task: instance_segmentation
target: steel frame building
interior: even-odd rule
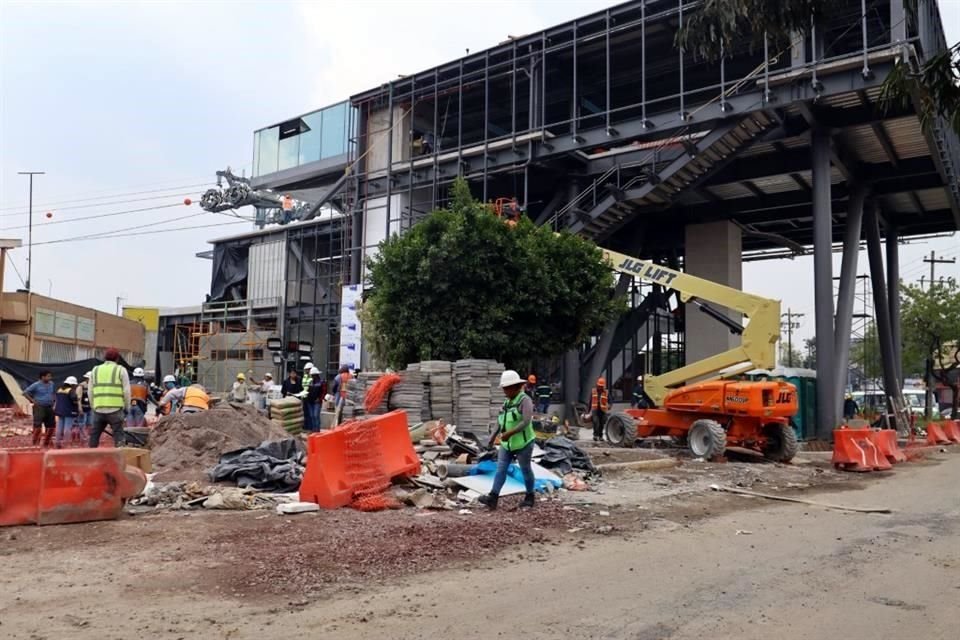
[[[888,385],[898,376],[897,239],[955,231],[960,227],[960,142],[940,117],[921,127],[916,96],[902,104],[883,104],[880,89],[898,60],[917,66],[947,48],[935,0],[918,0],[915,12],[902,0],[838,0],[828,22],[815,24],[809,34],[752,48],[746,39],[716,62],[705,62],[673,46],[675,34],[700,3],[681,0],[634,0],[387,83],[351,97],[344,112],[343,140],[316,142],[342,130],[313,113],[256,131],[253,188],[269,189],[314,203],[304,221],[214,243],[216,251],[269,238],[285,243],[279,325],[291,340],[308,338],[317,344],[335,344],[339,317],[337,284],[363,282],[363,262],[386,236],[404,231],[446,200],[452,180],[461,175],[483,201],[515,196],[533,221],[578,233],[612,249],[695,270],[695,257],[715,249],[695,229],[721,230],[736,273],[741,261],[814,253],[819,392],[825,398],[839,393],[833,383],[847,367],[857,254],[864,237],[868,247],[879,329],[890,367]],[[614,328],[547,369],[562,367],[566,400],[579,398],[588,378],[604,371],[626,398],[636,373],[672,368],[689,348],[694,318],[670,310],[665,293],[624,281],[620,290],[632,290],[633,310]],[[844,257],[836,309],[834,305],[831,253],[842,248]],[[834,424],[840,398],[821,402],[820,425]],[[304,237],[314,237],[310,259],[304,259]],[[886,238],[887,272],[883,270],[881,237]],[[727,283],[739,286],[738,274],[729,275]]]

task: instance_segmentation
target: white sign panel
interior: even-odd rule
[[[352,370],[360,366],[361,344],[361,327],[359,315],[362,293],[362,285],[347,285],[342,288],[341,299],[341,314],[339,362],[341,366],[346,365]]]

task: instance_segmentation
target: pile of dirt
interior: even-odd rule
[[[222,402],[207,412],[188,414],[177,414],[162,418],[153,430],[151,437],[151,455],[153,464],[159,471],[163,471],[162,479],[206,480],[206,471],[215,465],[223,453],[246,447],[259,445],[262,441],[286,439],[290,437],[286,431],[272,422],[250,405],[236,405]]]

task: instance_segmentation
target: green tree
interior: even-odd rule
[[[863,336],[855,339],[851,345],[850,365],[860,370],[862,376],[867,380],[879,380],[882,375],[882,359],[876,323],[870,322],[865,328]]]
[[[467,182],[459,179],[453,186],[451,207],[435,211],[403,235],[394,235],[380,244],[379,255],[368,262],[371,293],[364,304],[365,336],[372,333],[371,349],[379,363],[398,367],[423,359],[493,358],[515,367],[526,367],[535,357],[559,354],[584,341],[626,308],[623,300],[613,298],[613,272],[603,263],[601,251],[592,243],[566,233],[555,234],[546,227],[537,228],[526,218],[514,228],[507,225],[471,196]]]
[[[781,339],[779,346],[778,359],[779,366],[784,367],[801,367],[804,359],[802,353],[794,346],[791,353],[791,351],[786,340]]]
[[[933,284],[925,290],[918,286],[909,285],[902,288],[901,313],[905,363],[915,363],[930,358],[932,362],[932,374],[936,380],[953,390],[953,410],[955,416],[960,402],[960,292],[956,280],[950,279],[941,284]]]
[[[699,10],[684,18],[684,27],[676,34],[677,45],[705,59],[718,60],[724,51],[729,51],[747,36],[755,48],[762,47],[765,34],[778,52],[797,34],[805,35],[810,31],[812,15],[815,22],[828,21],[834,11],[848,11],[848,6],[829,0],[704,0]],[[933,116],[945,116],[953,130],[960,134],[960,42],[931,57],[918,69],[912,69],[909,61],[899,60],[894,70],[885,81],[882,94],[885,102],[909,102],[917,95],[921,119],[926,127]],[[906,10],[915,14],[917,7],[916,0],[907,0]]]
[[[815,338],[809,338],[804,340],[804,346],[805,354],[803,358],[801,366],[807,369],[816,369],[816,342]]]

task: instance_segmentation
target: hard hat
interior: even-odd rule
[[[636,380],[642,382],[644,378],[643,375],[638,375]]]
[[[845,395],[845,399],[852,399],[853,397],[851,393],[846,393]]]
[[[312,362],[308,362],[304,367],[305,372],[306,371],[310,371],[314,366]]]
[[[245,374],[241,372],[242,373],[238,373],[236,377],[237,377],[238,380],[245,380]]]
[[[176,383],[176,378],[172,375],[167,374],[163,379],[163,383]]]
[[[506,370],[501,374],[500,383],[500,387],[503,388],[511,387],[516,385],[523,384],[523,381],[515,370]]]
[[[315,366],[310,368],[309,373],[311,376],[314,375],[321,375],[321,371]]]
[[[90,379],[92,375],[92,372],[88,371],[83,376],[84,379]]]
[[[596,383],[598,387],[605,387],[606,383],[606,382],[605,378],[602,377],[598,378],[597,383]]]
[[[78,383],[77,378],[73,376],[69,376],[65,379],[64,383],[68,385],[77,385]]]
[[[143,377],[145,376],[145,372],[143,368],[138,367],[133,370],[133,376],[136,377]]]
[[[527,380],[528,380],[529,383],[534,384],[537,382],[537,379],[535,375],[531,374],[532,375],[529,375]]]
[[[268,372],[264,374],[264,378],[267,379],[272,379],[273,377],[271,373]]]

